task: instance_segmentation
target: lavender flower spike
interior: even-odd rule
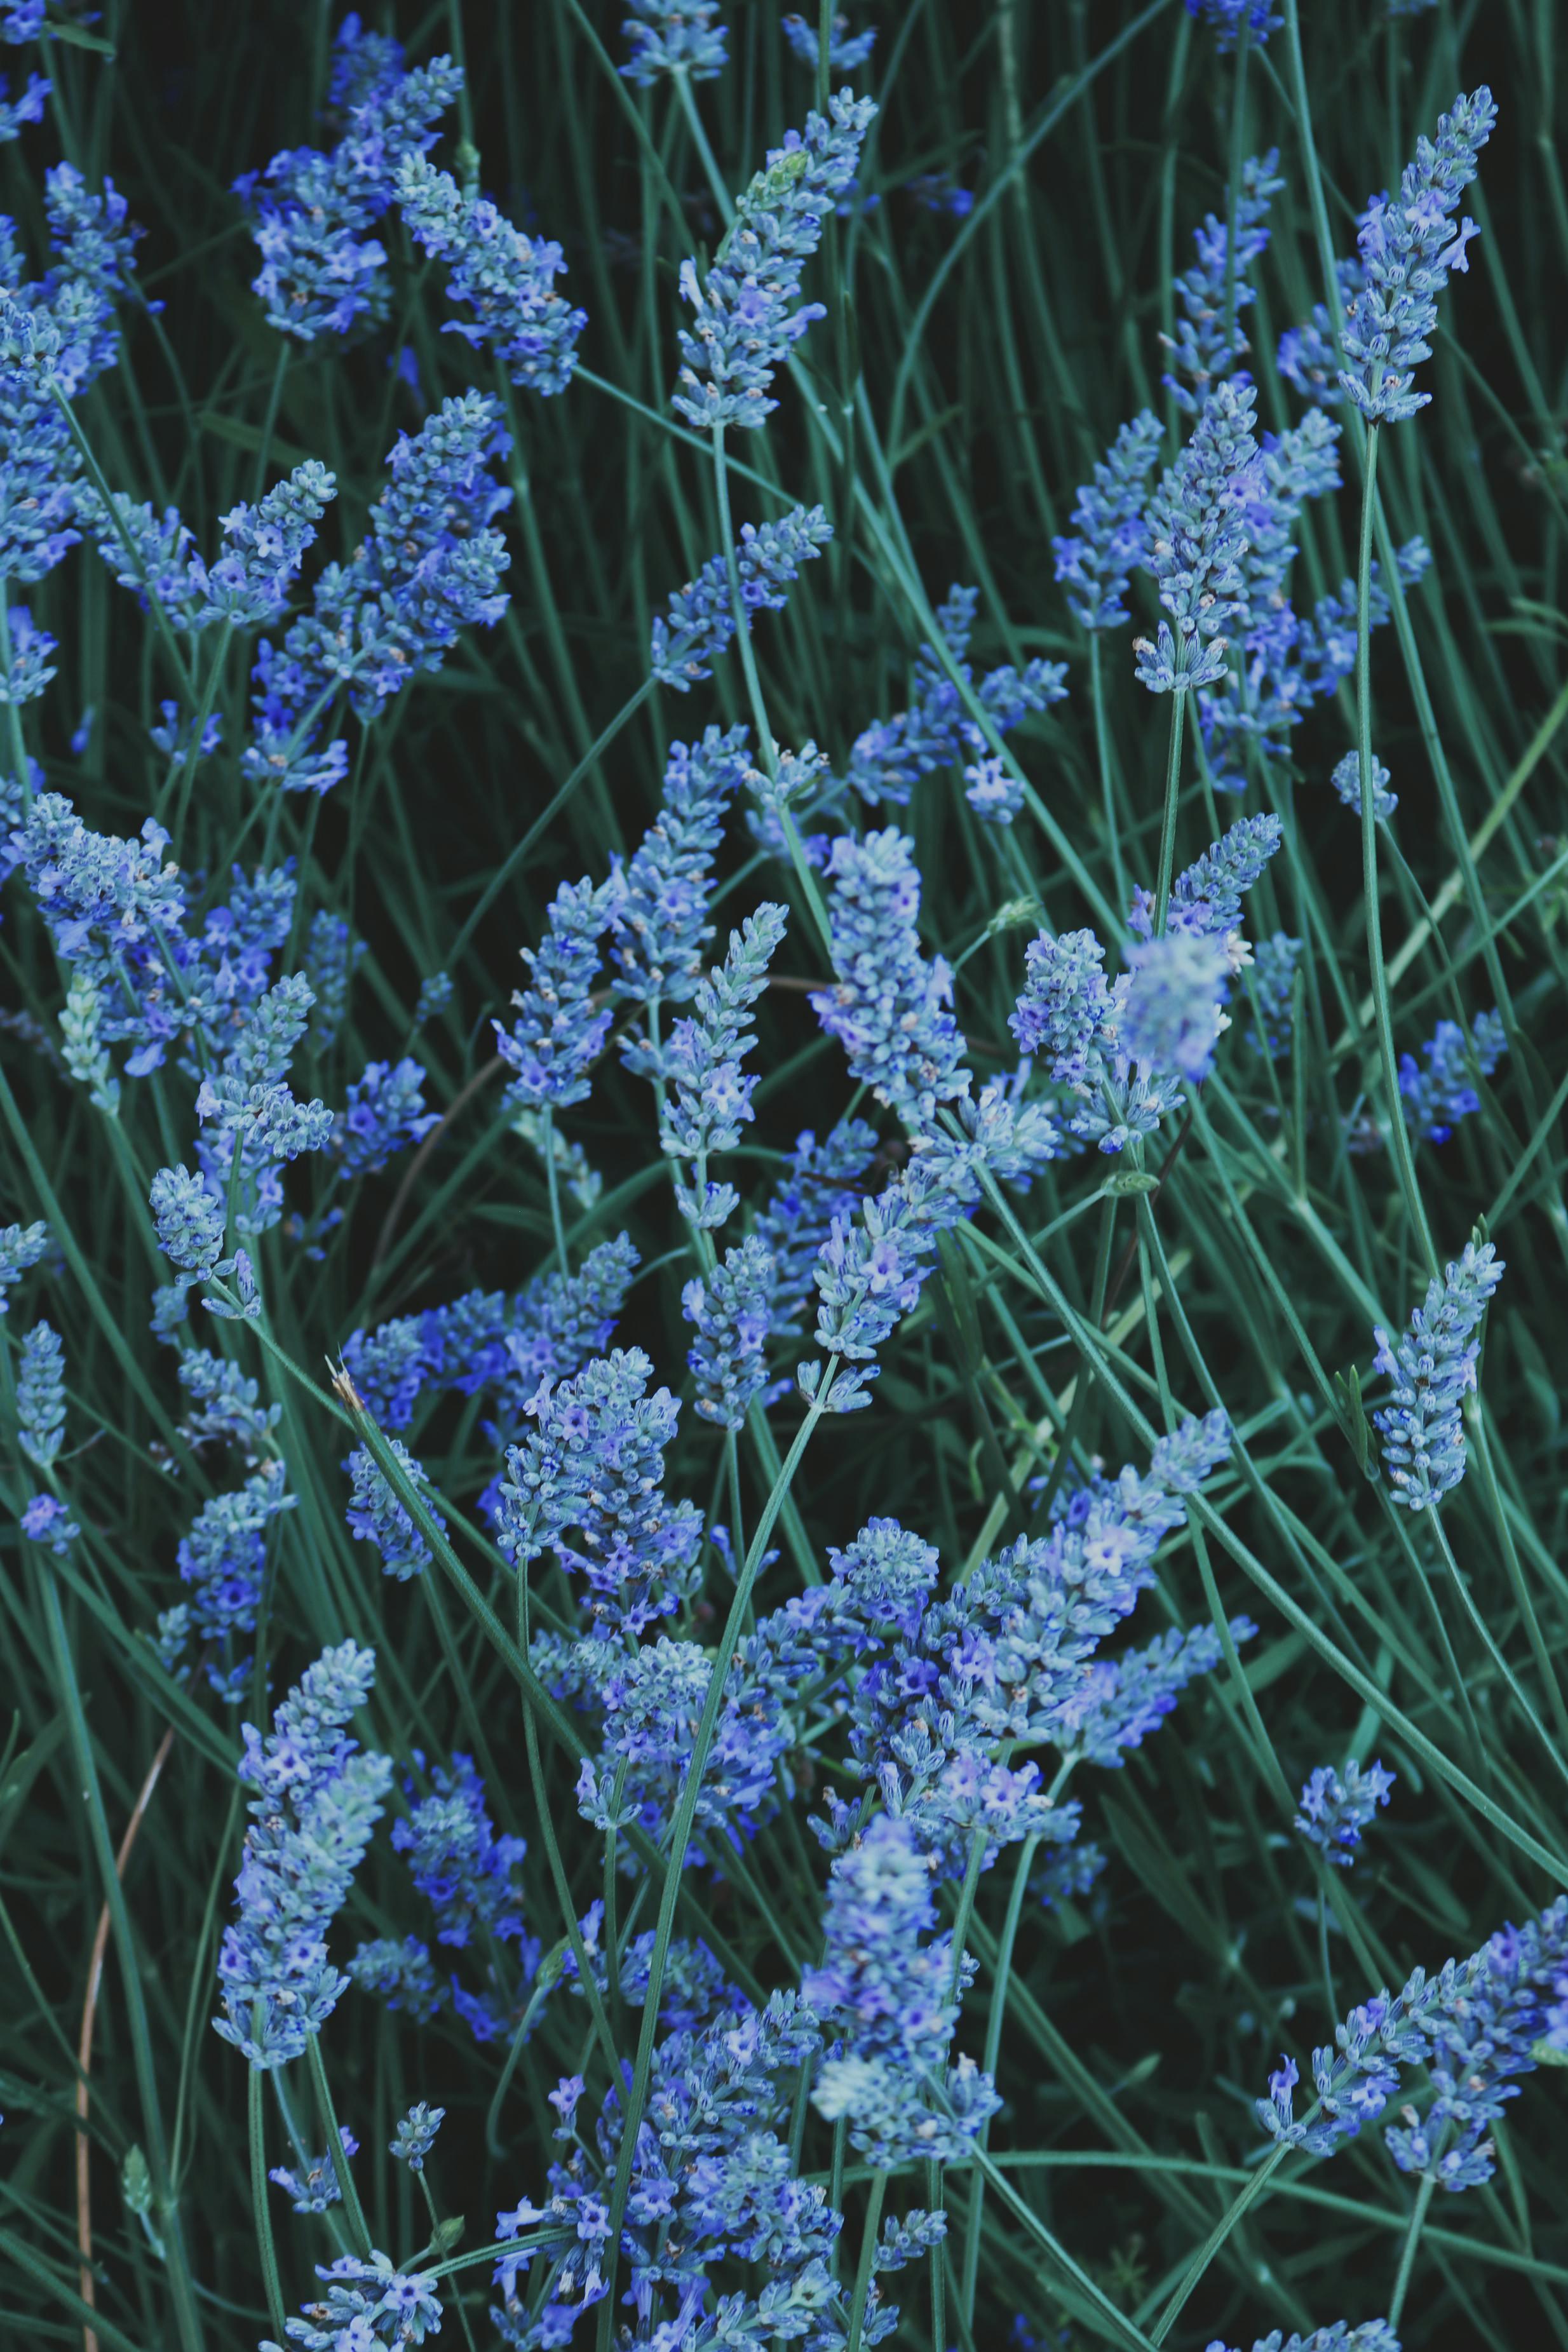
[[[1373,1333],[1379,1346],[1373,1370],[1393,1375],[1394,1397],[1373,1416],[1384,1441],[1384,1457],[1396,1501],[1415,1512],[1431,1507],[1462,1480],[1467,1466],[1460,1403],[1466,1391],[1475,1389],[1479,1341],[1473,1337],[1505,1267],[1489,1242],[1479,1248],[1472,1241],[1457,1262],[1449,1262],[1443,1277],[1432,1277],[1424,1305],[1412,1312],[1410,1332],[1394,1344],[1380,1327]]]
[[[325,1935],[344,1901],[392,1777],[389,1759],[360,1750],[344,1727],[369,1698],[375,1655],[349,1641],[324,1652],[275,1711],[273,1730],[266,1738],[247,1724],[239,1775],[256,1789],[236,1892],[238,1912],[225,1932],[217,1966],[225,2012],[213,2025],[258,2069],[276,2069],[302,2053],[348,1985],[327,1955]]]
[[[1225,378],[1208,394],[1189,443],[1163,478],[1148,512],[1146,567],[1158,580],[1160,601],[1173,623],[1161,621],[1156,643],[1135,640],[1138,677],[1153,693],[1215,686],[1226,674],[1224,625],[1242,609],[1240,561],[1248,541],[1248,511],[1260,483],[1258,445],[1253,435],[1254,387]]]
[[[1453,232],[1450,218],[1479,167],[1479,155],[1498,117],[1490,90],[1483,84],[1439,120],[1436,142],[1419,138],[1415,160],[1405,167],[1396,201],[1374,196],[1363,219],[1358,237],[1363,280],[1347,305],[1342,351],[1351,366],[1341,371],[1338,381],[1370,424],[1403,421],[1430,401],[1431,394],[1413,392],[1415,366],[1431,354],[1426,338],[1436,327],[1436,298],[1453,269],[1468,270],[1466,247],[1479,230],[1466,217]]]

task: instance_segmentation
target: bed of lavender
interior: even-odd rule
[[[1568,2345],[1568,1485],[1564,1478],[1568,244],[1552,0],[1005,0],[784,14],[765,0],[196,7],[8,0],[0,123],[0,2307],[16,2342],[113,2352],[466,2346],[1360,2352]]]

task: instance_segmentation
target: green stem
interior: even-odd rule
[[[869,2184],[864,2231],[850,2311],[846,2352],[859,2352],[865,2316],[873,2273],[873,2264],[888,2179],[886,2170],[878,2170],[873,2172]]]
[[[368,2258],[373,2250],[373,2243],[342,2141],[322,2057],[319,2032],[310,2033],[308,2042],[308,2063],[323,2126],[327,2135],[329,2151],[350,2231],[362,2256]]]
[[[997,2067],[1011,1974],[1013,1954],[1029,1874],[1040,1839],[1031,1835],[1021,1846],[998,1949],[991,2011],[988,2021],[983,2070],[994,2082]],[[967,2224],[961,2289],[961,2306],[965,2320],[973,2327],[977,2285],[985,2186],[983,2176],[974,2181]],[[988,2140],[989,2118],[982,2129],[981,2146]],[[1065,1778],[1065,1770],[1058,1779],[1058,1787]]]
[[[1416,1181],[1406,1123],[1404,1118],[1382,941],[1370,683],[1370,587],[1377,459],[1381,428],[1374,425],[1368,430],[1358,558],[1356,683],[1363,851],[1364,913],[1372,996],[1382,1061],[1391,1151],[1407,1214],[1419,1240],[1429,1273],[1436,1273],[1438,1263]]]
[[[286,2313],[268,2207],[263,2103],[263,2070],[253,2066],[248,2069],[247,2114],[250,2179],[255,2224],[268,2313],[279,2344],[286,2339]]]
[[[1091,702],[1108,845],[1115,876],[1118,904],[1125,910],[1131,893],[1122,849],[1121,824],[1116,802],[1109,731],[1104,705],[1100,635],[1100,630],[1089,632],[1089,672]]]
[[[1171,723],[1159,859],[1154,929],[1157,937],[1164,934],[1173,869],[1179,790],[1182,738],[1184,720],[1184,692],[1177,688],[1171,694]]]
[[[154,2199],[165,2240],[167,2273],[179,2337],[186,2352],[201,2352],[203,2335],[184,2247],[183,2229],[169,2175],[156,2071],[142,1970],[103,1803],[102,1794],[55,1577],[46,1570],[38,1578],[59,1687],[119,1962]]]
[[[1390,2332],[1396,2328],[1405,2302],[1423,2228],[1436,2184],[1435,2173],[1428,2171],[1423,2175],[1416,2195],[1389,2305],[1387,2323]]]

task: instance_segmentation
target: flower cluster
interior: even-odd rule
[[[1426,2064],[1434,2092],[1424,2116],[1412,2105],[1402,2108],[1400,2124],[1384,2127],[1388,2149],[1401,2170],[1431,2176],[1450,2192],[1482,2185],[1493,2175],[1493,2145],[1483,2136],[1518,2090],[1513,2078],[1568,2056],[1568,1896],[1563,1896],[1521,1930],[1505,1926],[1463,1964],[1450,1960],[1432,1978],[1417,1968],[1396,1998],[1384,1991],[1355,2009],[1336,2029],[1334,2045],[1314,2050],[1311,2073],[1318,2104],[1307,2121],[1295,2118],[1292,2095],[1300,2073],[1288,2055],[1269,2080],[1269,2097],[1257,2102],[1258,2118],[1272,2139],[1328,2156],[1384,2114],[1406,2067]]]
[[[1268,816],[1240,820],[1174,881],[1163,938],[1154,938],[1148,894],[1140,892],[1130,914],[1142,942],[1129,952],[1129,971],[1112,983],[1104,976],[1104,946],[1089,930],[1038,937],[1026,952],[1026,983],[1009,1023],[1023,1054],[1045,1059],[1053,1079],[1075,1098],[1068,1121],[1072,1133],[1106,1152],[1119,1152],[1131,1137],[1151,1135],[1181,1098],[1181,1082],[1201,1080],[1212,1065],[1213,1046],[1228,1020],[1222,1010],[1230,975],[1247,960],[1237,926],[1242,895],[1254,886],[1281,841],[1279,820]]]
[[[968,1093],[971,1080],[963,1060],[965,1045],[951,1013],[952,974],[943,959],[925,960],[917,935],[921,884],[910,839],[891,826],[857,840],[845,835],[835,842],[828,870],[832,885],[830,949],[837,985],[813,993],[810,1002],[824,1029],[844,1045],[852,1074],[913,1129],[931,1125],[939,1108]]]
[[[702,951],[713,931],[708,918],[715,856],[722,835],[725,814],[746,772],[745,729],[709,727],[696,744],[672,743],[667,759],[658,813],[627,862],[613,859],[606,899],[615,997],[646,1006],[687,1002],[695,993],[701,975]],[[663,1063],[647,1034],[638,1030],[621,1049],[629,1067],[661,1076]]]
[[[268,2178],[288,2196],[296,2213],[320,2214],[342,2199],[331,2153],[328,2151],[321,2156],[301,2159],[300,2170],[286,2167],[270,2168]],[[345,2159],[358,2154],[358,2143],[347,2126],[340,2127],[340,2144]]]
[[[729,1430],[738,1430],[766,1383],[765,1343],[773,1326],[776,1276],[775,1261],[763,1242],[753,1234],[728,1251],[708,1277],[691,1279],[682,1290],[682,1311],[700,1335],[687,1360],[697,1381],[697,1411]]]
[[[676,1433],[679,1405],[666,1388],[647,1393],[652,1365],[641,1349],[616,1350],[557,1386],[544,1381],[531,1406],[536,1425],[522,1444],[508,1449],[500,1512],[502,1541],[523,1566],[549,1551],[585,1580],[589,1619],[596,1635],[639,1634],[657,1616],[671,1613],[694,1591],[702,1534],[701,1516],[690,1502],[668,1503],[663,1494],[663,1453]]]
[[[833,1866],[826,1893],[825,1963],[803,1973],[802,1996],[830,2025],[841,2025],[845,2043],[819,2064],[812,2100],[825,2116],[847,2119],[850,2141],[879,2168],[920,2158],[939,2162],[962,2161],[970,2143],[1000,2104],[991,2082],[969,2058],[947,2064],[963,1969],[955,1970],[950,1936],[933,1936],[935,1907],[930,1863],[910,1822],[879,1813]]]
[[[1317,1766],[1303,1787],[1294,1825],[1310,1843],[1319,1848],[1331,1864],[1347,1868],[1352,1866],[1361,1837],[1380,1805],[1387,1806],[1395,1777],[1377,1761],[1363,1769],[1352,1760],[1347,1764],[1343,1779],[1330,1767]]]
[[[203,1661],[210,1685],[224,1699],[236,1702],[243,1696],[254,1668],[243,1638],[255,1631],[266,1578],[268,1533],[273,1522],[296,1506],[282,1462],[273,1459],[255,1471],[239,1488],[217,1494],[202,1506],[178,1547],[177,1566],[190,1599],[160,1615],[158,1644],[164,1664],[172,1670],[193,1637],[203,1645]]]
[[[682,263],[681,293],[695,320],[679,334],[682,365],[672,405],[698,429],[760,426],[777,403],[768,395],[773,377],[813,320],[826,315],[822,304],[799,302],[801,270],[820,242],[824,218],[854,181],[861,143],[877,108],[846,89],[830,100],[827,117],[811,112],[803,133],[791,131],[740,197],[733,222],[707,276],[700,282],[694,261]]]
[[[344,1727],[368,1699],[374,1671],[374,1654],[349,1642],[324,1651],[275,1711],[273,1729],[266,1738],[246,1724],[239,1775],[255,1789],[240,1872],[236,1883],[237,1916],[225,1930],[217,1966],[225,2014],[213,2021],[220,2035],[241,2050],[255,2069],[276,2069],[300,2054],[329,2016],[348,1982],[329,1959],[324,1938],[346,1895],[391,1780],[392,1766],[383,1755],[361,1751]]]
[[[1168,468],[1146,514],[1143,565],[1158,582],[1160,600],[1171,620],[1160,622],[1156,642],[1136,641],[1138,677],[1152,692],[1184,691],[1218,683],[1226,669],[1225,624],[1243,608],[1241,560],[1250,537],[1249,513],[1258,484],[1258,451],[1253,430],[1256,394],[1252,385],[1226,378],[1216,383],[1204,401],[1193,435],[1173,467]]]
[[[385,2253],[373,2250],[367,2260],[344,2252],[327,2266],[318,2265],[316,2274],[326,2285],[326,2294],[303,2308],[306,2315],[285,2322],[289,2341],[310,2352],[380,2352],[380,2348],[416,2346],[441,2330],[442,2312],[438,2290],[433,2277],[418,2273],[403,2273]],[[264,2338],[259,2352],[284,2352],[275,2342]]]
[[[442,331],[458,334],[476,348],[490,347],[514,383],[547,395],[565,390],[575,366],[575,345],[587,317],[554,290],[553,280],[566,268],[559,243],[531,237],[512,225],[488,198],[464,194],[449,173],[433,168],[420,147],[401,154],[394,184],[399,209],[411,236],[426,251],[446,265],[447,296],[473,310],[474,320],[448,320]]]
[[[751,1008],[766,985],[768,965],[784,932],[785,909],[764,900],[731,936],[726,960],[697,987],[693,1014],[674,1024],[664,1064],[672,1090],[662,1109],[660,1141],[666,1156],[692,1169],[691,1181],[677,1179],[676,1198],[682,1215],[702,1229],[723,1223],[739,1199],[733,1186],[712,1180],[708,1171],[710,1156],[733,1149],[753,1115],[750,1099],[758,1079],[741,1066],[753,1038]]]
[[[1143,517],[1148,478],[1162,439],[1162,427],[1152,411],[1144,410],[1121,428],[1103,461],[1095,466],[1091,484],[1079,486],[1072,518],[1078,535],[1053,539],[1057,580],[1068,585],[1069,607],[1082,626],[1092,631],[1120,626],[1131,618],[1124,601],[1131,572],[1146,554]]]
[[[380,1552],[384,1572],[402,1582],[422,1574],[431,1557],[428,1541],[367,1449],[356,1448],[344,1465],[350,1475],[353,1494],[346,1514],[350,1532],[357,1540],[374,1543]],[[440,1530],[445,1531],[445,1520],[423,1491],[428,1486],[427,1473],[395,1436],[388,1440],[400,1467]]]
[[[498,1019],[492,1023],[500,1055],[515,1075],[507,1088],[508,1103],[536,1109],[564,1108],[586,1099],[590,1091],[588,1072],[601,1053],[613,1019],[612,1006],[593,1004],[589,988],[599,969],[601,941],[609,921],[609,895],[585,878],[575,885],[563,883],[549,910],[549,929],[539,948],[520,950],[531,976],[529,988],[514,992],[511,1001],[520,1016],[508,1031]]]
[[[1440,1020],[1431,1038],[1423,1045],[1421,1063],[1406,1053],[1399,1057],[1398,1082],[1404,1117],[1415,1136],[1438,1146],[1447,1141],[1458,1121],[1480,1109],[1480,1099],[1472,1080],[1490,1078],[1508,1048],[1502,1021],[1496,1010],[1477,1014],[1468,1036],[1458,1022]]]
[[[618,70],[643,89],[654,86],[660,79],[682,75],[694,82],[719,77],[727,59],[725,26],[713,23],[720,0],[629,0],[634,14],[621,26],[631,47],[631,58]]]
[[[496,623],[509,601],[500,583],[510,558],[493,520],[511,497],[495,482],[488,467],[510,446],[494,399],[472,392],[446,400],[414,436],[401,435],[387,459],[392,481],[371,510],[366,536],[349,563],[327,565],[316,583],[310,610],[292,623],[279,650],[262,640],[253,673],[254,741],[241,762],[254,782],[274,782],[286,791],[325,790],[346,771],[346,750],[340,741],[318,755],[313,751],[320,717],[342,685],[361,719],[369,719],[420,670],[437,670],[462,627]]]
[[[711,675],[711,665],[731,643],[737,625],[727,557],[721,552],[705,563],[695,580],[671,594],[666,614],[655,614],[651,628],[650,669],[655,679],[681,692]],[[832,539],[832,527],[820,505],[810,509],[796,507],[774,522],[742,525],[734,551],[742,621],[748,629],[754,612],[784,610],[789,585],[799,576],[801,565],[818,557]]]
[[[1171,366],[1162,380],[1181,408],[1194,416],[1214,383],[1229,373],[1247,348],[1238,316],[1256,298],[1241,273],[1266,250],[1269,236],[1266,224],[1271,198],[1286,184],[1277,173],[1278,152],[1247,160],[1235,202],[1236,247],[1231,257],[1229,226],[1210,214],[1194,234],[1198,260],[1173,281],[1181,314],[1174,338],[1165,339]]]
[[[1384,1457],[1395,1501],[1414,1512],[1433,1507],[1465,1476],[1466,1454],[1461,1410],[1464,1394],[1475,1389],[1479,1343],[1475,1334],[1504,1269],[1491,1244],[1470,1243],[1441,1276],[1433,1276],[1423,1306],[1413,1310],[1409,1332],[1394,1343],[1381,1327],[1373,1330],[1377,1344],[1374,1370],[1393,1378],[1393,1397],[1373,1415],[1384,1441]]]
[[[405,74],[396,43],[361,30],[357,16],[349,16],[341,27],[334,79],[336,102],[348,114],[344,133],[328,153],[309,148],[281,151],[260,173],[245,173],[235,186],[252,215],[252,229],[262,265],[252,289],[264,301],[268,324],[308,343],[324,333],[344,334],[362,317],[374,323],[384,316],[390,297],[385,247],[367,233],[391,205],[398,164],[406,155],[423,155],[435,142],[437,121],[457,98],[462,76],[447,56]]]
[[[421,1140],[440,1124],[440,1114],[425,1109],[423,1095],[424,1071],[415,1060],[405,1056],[395,1064],[373,1061],[349,1087],[346,1108],[335,1120],[330,1148],[344,1179],[380,1170],[395,1152]]]
[[[1453,232],[1450,219],[1479,168],[1479,157],[1496,121],[1497,108],[1484,84],[1439,119],[1435,141],[1419,138],[1415,160],[1405,167],[1397,199],[1373,197],[1357,233],[1363,279],[1346,305],[1342,351],[1349,365],[1340,370],[1338,382],[1370,424],[1406,420],[1430,401],[1431,394],[1413,391],[1415,365],[1431,354],[1427,338],[1436,328],[1436,300],[1453,269],[1468,269],[1466,246],[1479,231],[1468,217]]]

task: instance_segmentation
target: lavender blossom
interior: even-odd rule
[[[446,264],[447,296],[473,310],[475,321],[447,320],[442,331],[458,334],[476,349],[489,346],[514,383],[548,396],[564,390],[575,368],[575,343],[587,321],[585,311],[572,307],[553,288],[553,279],[566,269],[560,245],[519,231],[489,199],[463,194],[449,173],[434,169],[420,148],[401,156],[393,184],[399,208],[411,235],[426,252]]]
[[[386,1758],[361,1751],[344,1727],[367,1701],[374,1676],[374,1654],[347,1642],[324,1652],[279,1706],[267,1738],[247,1724],[239,1774],[256,1789],[237,1891],[237,1916],[225,1930],[218,1964],[225,2014],[213,2021],[219,2034],[242,2051],[254,2068],[275,2069],[301,2054],[348,1985],[327,1956],[325,1936],[346,1897],[392,1776]]]
[[[586,1099],[591,1090],[587,1073],[600,1054],[614,1014],[609,1005],[595,1011],[589,999],[589,986],[599,967],[599,943],[610,919],[606,894],[584,879],[576,885],[563,884],[550,908],[550,927],[539,949],[521,950],[531,976],[530,988],[511,997],[520,1015],[509,1033],[499,1021],[492,1022],[500,1055],[515,1075],[507,1090],[507,1102],[532,1108],[565,1107]]]
[[[681,1293],[682,1312],[700,1335],[687,1360],[697,1381],[697,1412],[729,1430],[739,1430],[766,1381],[765,1343],[772,1328],[775,1271],[773,1257],[761,1240],[752,1234],[731,1250],[706,1278],[693,1278]]]
[[[1103,461],[1096,465],[1091,484],[1079,487],[1072,519],[1079,536],[1053,539],[1057,580],[1069,587],[1068,604],[1080,625],[1092,631],[1121,626],[1131,617],[1124,600],[1132,569],[1145,552],[1143,517],[1148,478],[1162,436],[1162,427],[1152,411],[1144,410],[1121,428]]]
[[[1241,559],[1247,543],[1247,511],[1257,486],[1258,453],[1252,428],[1256,393],[1251,385],[1223,378],[1206,396],[1191,438],[1173,467],[1168,468],[1148,512],[1144,564],[1159,583],[1160,601],[1175,625],[1161,621],[1156,644],[1137,640],[1138,678],[1153,692],[1184,691],[1215,684],[1225,675],[1226,643],[1219,632],[1240,608]]]
[[[711,666],[734,638],[735,621],[727,560],[722,552],[705,562],[695,580],[671,594],[667,614],[655,614],[651,631],[650,670],[657,680],[681,692],[712,674]],[[817,558],[832,539],[832,528],[822,508],[796,507],[774,522],[742,524],[735,551],[746,628],[754,612],[784,610],[789,587],[798,577],[802,564]]]
[[[735,218],[705,279],[700,282],[694,260],[681,264],[681,297],[695,315],[693,325],[679,331],[682,365],[673,404],[683,418],[701,431],[729,425],[755,428],[777,404],[768,394],[774,373],[814,320],[826,315],[821,303],[799,303],[801,270],[820,242],[824,216],[853,182],[861,142],[877,108],[847,89],[830,100],[827,117],[811,112],[804,134],[791,131],[744,191],[737,205]]]
[[[971,1081],[963,1061],[964,1043],[951,1013],[952,974],[944,960],[922,955],[918,934],[921,882],[909,837],[891,827],[858,840],[841,835],[831,856],[830,950],[837,985],[811,994],[811,1004],[825,1030],[845,1045],[852,1073],[912,1127],[929,1127],[940,1107],[967,1094]]]
[[[1490,1242],[1479,1247],[1471,1241],[1459,1258],[1430,1281],[1424,1306],[1413,1311],[1409,1333],[1395,1343],[1378,1327],[1374,1372],[1390,1374],[1394,1383],[1392,1399],[1372,1416],[1384,1440],[1384,1457],[1395,1501],[1414,1512],[1431,1507],[1465,1475],[1466,1454],[1461,1406],[1463,1396],[1476,1388],[1479,1341],[1474,1336],[1504,1269]]]
[[[1376,1761],[1363,1769],[1352,1760],[1347,1764],[1343,1780],[1331,1767],[1315,1767],[1303,1787],[1294,1825],[1306,1840],[1322,1852],[1330,1863],[1347,1869],[1354,1865],[1354,1850],[1379,1806],[1387,1806],[1395,1777]]]
[[[662,79],[681,75],[694,82],[718,78],[727,61],[725,27],[713,22],[720,0],[628,0],[634,13],[621,26],[631,48],[630,59],[617,69],[641,88],[653,87]]]
[[[1500,1014],[1494,1010],[1477,1014],[1469,1036],[1457,1022],[1440,1020],[1432,1037],[1423,1045],[1421,1065],[1408,1053],[1399,1056],[1398,1079],[1402,1108],[1406,1123],[1416,1137],[1439,1146],[1447,1140],[1459,1120],[1480,1110],[1480,1098],[1472,1082],[1472,1075],[1489,1079],[1509,1047]]]

